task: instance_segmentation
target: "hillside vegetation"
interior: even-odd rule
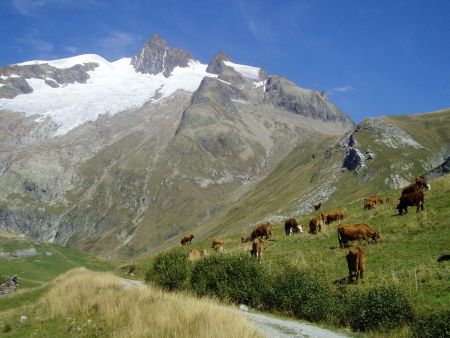
[[[109,337],[228,337],[261,337],[256,329],[232,308],[223,306],[212,300],[202,300],[184,295],[166,293],[157,288],[148,286],[127,286],[118,278],[110,273],[101,273],[78,268],[70,271],[57,278],[51,285],[48,292],[34,304],[2,313],[0,318],[0,329],[4,337],[23,337],[27,336],[50,337],[92,337],[96,336]],[[27,323],[20,323],[17,319],[24,315],[28,317]]]
[[[340,204],[336,203],[332,209],[344,211],[348,217],[343,221],[325,225],[322,232],[317,235],[308,234],[306,225],[311,217],[322,211],[331,211],[326,207],[317,212],[296,218],[303,225],[305,233],[285,237],[283,221],[273,223],[273,239],[268,241],[261,263],[261,267],[269,282],[262,277],[254,281],[254,285],[261,286],[270,294],[276,291],[280,282],[291,274],[298,276],[291,281],[301,285],[302,275],[309,276],[321,286],[317,289],[313,287],[309,293],[323,299],[322,307],[331,302],[330,310],[318,319],[333,325],[349,325],[335,318],[340,318],[339,311],[348,311],[332,309],[340,302],[330,300],[345,294],[351,295],[360,292],[370,298],[371,294],[398,292],[412,306],[411,310],[416,319],[434,313],[441,313],[449,310],[450,292],[447,285],[450,278],[450,267],[448,262],[437,262],[436,258],[444,254],[449,254],[450,230],[447,225],[450,215],[450,175],[431,181],[432,190],[425,192],[425,210],[415,213],[415,207],[409,207],[409,213],[400,217],[395,206],[402,191],[396,190],[383,195],[393,201],[377,206],[374,210],[364,211],[362,199]],[[348,272],[345,256],[349,249],[339,249],[337,234],[337,226],[341,223],[366,223],[376,230],[381,232],[382,242],[378,244],[362,245],[366,253],[367,263],[363,283],[350,285],[345,282]],[[187,283],[181,283],[181,288],[188,288],[197,293],[203,290],[230,299],[243,299],[238,290],[230,291],[234,282],[218,279],[218,290],[213,281],[199,289],[198,280],[204,278],[197,275],[204,265],[213,267],[218,265],[233,272],[228,259],[223,262],[207,257],[194,264],[193,271],[194,280],[187,272],[182,278],[187,278]],[[225,251],[223,257],[239,254],[250,255],[251,245],[240,243],[240,237],[249,234],[252,227],[238,234],[221,236],[225,241]],[[197,242],[194,237],[193,245],[179,249],[183,250],[186,258],[190,248],[207,249],[212,257],[219,257],[223,254],[213,252],[211,248],[211,239]],[[277,306],[270,304],[270,297],[266,299],[248,294],[253,305],[275,311]],[[389,332],[396,335],[405,336],[412,335],[407,326]],[[317,321],[312,317],[305,317],[302,311],[296,312],[294,307],[286,313],[306,319]],[[137,265],[148,267],[149,260],[140,260]],[[150,268],[148,278],[152,280],[152,275],[155,271]],[[216,278],[213,272],[205,272],[211,278]],[[374,335],[386,335],[386,331],[382,331]],[[244,283],[245,287],[252,293],[252,288]],[[364,306],[374,306],[369,300]],[[359,328],[355,323],[349,323],[353,327]],[[276,276],[286,276],[280,279]]]
[[[47,244],[25,238],[18,238],[4,233],[0,233],[0,266],[0,284],[9,276],[18,275],[19,287],[17,291],[5,296],[0,297],[0,312],[9,309],[19,307],[25,304],[30,304],[40,297],[48,287],[48,284],[59,275],[71,269],[78,267],[84,267],[94,270],[101,271],[114,270],[119,263],[99,258],[79,250],[54,244]]]

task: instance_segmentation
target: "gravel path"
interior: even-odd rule
[[[292,320],[286,320],[273,317],[263,314],[258,314],[245,312],[241,312],[251,320],[255,325],[266,337],[271,338],[299,337],[330,338],[343,338],[347,336],[325,329],[308,324]]]

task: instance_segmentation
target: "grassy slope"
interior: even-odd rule
[[[394,203],[384,204],[371,211],[363,211],[363,201],[359,201],[333,206],[337,209],[346,211],[348,218],[344,223],[367,223],[382,234],[382,243],[377,245],[363,245],[367,259],[367,270],[364,284],[355,287],[370,288],[385,284],[394,285],[403,290],[419,312],[435,309],[446,309],[450,303],[450,291],[447,284],[450,279],[450,267],[448,262],[438,263],[435,257],[449,253],[450,231],[447,224],[450,217],[450,175],[432,182],[432,190],[425,193],[425,211],[417,213],[410,206],[408,215],[398,216]],[[284,236],[284,223],[274,223],[274,240],[269,242],[261,263],[274,272],[280,270],[284,265],[288,264],[322,271],[332,282],[346,277],[348,272],[345,257],[347,250],[339,249],[337,237],[337,223],[326,225],[322,234],[312,235],[305,233],[288,237]],[[250,229],[240,234],[224,236],[226,253],[250,250],[250,244],[240,244],[240,235],[249,234]],[[186,252],[192,248],[205,248],[210,251],[211,240],[196,243],[194,238],[193,246],[186,248]],[[313,214],[298,217],[299,224],[306,224]],[[396,201],[401,191],[391,191],[387,196]],[[148,265],[148,259],[139,263]],[[326,208],[321,211],[331,210]]]
[[[100,273],[78,268],[70,271],[56,279],[42,298],[34,304],[4,313],[0,318],[0,335],[7,337],[28,337],[32,336],[43,337],[145,337],[240,337],[247,338],[260,336],[252,324],[236,312],[234,308],[224,306],[213,300],[201,299],[181,294],[169,294],[157,288],[149,286],[126,286],[115,276],[109,273]],[[18,320],[22,314],[28,317],[27,324],[21,324]]]
[[[33,247],[37,250],[38,254],[34,256],[12,259],[0,258],[0,279],[13,275],[18,275],[19,279],[19,290],[9,295],[0,297],[0,311],[2,311],[33,302],[41,295],[51,281],[59,275],[73,268],[82,266],[94,270],[101,271],[114,270],[118,263],[105,260],[75,249],[52,244],[45,244],[25,239],[19,239],[0,234],[0,251],[9,252],[13,252],[19,249],[27,249]],[[45,252],[51,252],[53,256],[47,256]]]
[[[335,138],[324,139],[319,142],[313,139],[302,147],[297,147],[257,186],[239,200],[204,225],[194,230],[197,235],[207,235],[236,233],[254,223],[265,220],[272,215],[282,215],[287,216],[299,214],[298,209],[299,202],[320,193],[325,188],[336,188],[335,192],[323,203],[323,207],[330,208],[355,201],[365,196],[376,193],[388,193],[392,190],[385,181],[389,175],[398,174],[406,180],[413,181],[415,177],[430,169],[426,167],[428,160],[450,147],[450,110],[420,115],[382,117],[386,122],[398,125],[427,148],[392,148],[375,141],[378,136],[369,131],[361,130],[356,135],[358,148],[364,152],[370,149],[376,153],[376,159],[366,161],[367,167],[358,175],[341,169],[344,154],[340,149],[328,147],[336,142]],[[331,150],[328,157],[324,156],[327,149]],[[330,177],[334,177],[334,182],[328,182]],[[169,243],[174,245],[175,241]]]

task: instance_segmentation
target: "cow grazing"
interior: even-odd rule
[[[191,244],[191,242],[194,237],[194,235],[192,234],[188,236],[184,236],[181,240],[181,245],[186,245]]]
[[[383,200],[381,196],[377,195],[373,195],[364,198],[364,210],[368,210],[372,209],[378,204],[383,204]]]
[[[359,278],[363,279],[363,274],[365,271],[366,259],[364,250],[360,247],[352,247],[349,251],[346,257],[349,273],[349,282],[352,283],[353,281],[353,276],[357,277],[356,278],[356,282],[359,283]]]
[[[303,230],[302,226],[298,224],[295,218],[290,218],[285,221],[285,230],[286,236],[289,236],[294,233],[303,232]]]
[[[322,230],[323,220],[321,216],[320,215],[312,218],[311,219],[309,223],[309,233],[314,234],[316,234]]]
[[[262,252],[265,248],[265,243],[263,239],[258,237],[258,238],[255,239],[252,244],[252,248],[250,251],[251,255],[260,261],[262,256]]]
[[[321,203],[317,203],[319,204],[312,205],[314,206],[314,210],[316,211],[320,209],[321,205]]]
[[[320,217],[321,216],[323,220],[323,221],[325,224],[329,224],[335,221],[341,220],[345,218],[345,214],[343,212],[339,211],[331,211],[333,212],[329,212],[321,213]]]
[[[199,259],[208,255],[208,253],[206,249],[201,250],[199,249],[190,249],[188,256],[188,258],[190,261],[194,261]]]
[[[360,244],[363,239],[368,243],[373,242],[378,243],[381,239],[380,233],[373,230],[369,225],[365,224],[342,224],[338,226],[338,238],[339,244],[341,248],[348,247],[348,242],[351,240],[358,240]]]
[[[243,237],[241,238],[241,242],[244,243],[249,242],[247,241],[252,241],[258,237],[264,237],[269,240],[272,236],[272,224],[268,223],[264,223],[266,224],[261,224],[257,226],[254,230],[249,236]]]
[[[212,244],[211,248],[212,248],[216,251],[223,252],[223,250],[224,240],[219,238],[214,238],[212,242]]]
[[[418,212],[420,208],[423,212],[424,208],[424,193],[420,190],[418,191],[402,195],[399,200],[399,203],[396,208],[399,210],[399,214],[402,215],[404,210],[405,214],[408,213],[407,207],[410,206],[415,206],[417,207],[416,212]]]

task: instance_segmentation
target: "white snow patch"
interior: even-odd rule
[[[259,78],[259,74],[260,68],[256,67],[239,64],[234,63],[229,61],[224,61],[225,65],[233,68],[239,73],[245,77],[253,79],[257,79]]]
[[[265,81],[258,81],[260,82],[255,82],[253,83],[256,89],[257,88],[263,86],[265,86]]]
[[[4,80],[8,79],[8,76],[2,75],[0,75],[0,79]]]
[[[180,89],[191,92],[196,90],[205,76],[215,76],[206,72],[207,65],[191,60],[188,67],[176,67],[168,78],[160,74],[154,75],[137,73],[130,63],[131,58],[124,58],[111,63],[96,55],[80,55],[82,56],[67,59],[51,61],[51,64],[66,67],[82,62],[96,62],[100,65],[92,71],[88,72],[90,77],[85,84],[79,83],[70,84],[56,88],[49,86],[41,79],[28,79],[27,81],[33,89],[32,93],[19,95],[12,99],[0,99],[0,109],[4,109],[22,112],[29,116],[36,115],[43,117],[51,117],[59,127],[55,135],[63,135],[83,123],[96,120],[100,114],[105,115],[113,115],[122,111],[139,108],[154,97],[157,92],[161,95],[158,100],[171,95]],[[45,61],[30,61],[37,63]]]
[[[229,85],[231,85],[231,83],[223,80],[219,78],[216,79],[219,80],[219,81]]]
[[[90,63],[92,62],[97,63],[100,65],[106,65],[110,63],[102,57],[98,55],[94,54],[84,54],[76,56],[62,59],[46,61],[42,60],[36,60],[19,63],[20,66],[30,65],[47,64],[56,68],[64,69],[65,68],[69,68],[74,66],[78,64]]]
[[[243,104],[250,104],[249,102],[241,99],[232,99],[232,101]]]

